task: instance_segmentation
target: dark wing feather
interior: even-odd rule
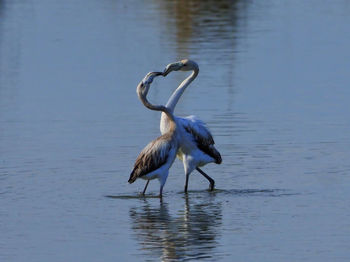
[[[165,134],[152,141],[143,149],[135,161],[134,168],[131,173],[128,182],[133,183],[136,179],[145,175],[159,168],[166,163],[168,158],[171,147],[171,142],[167,138]]]
[[[188,116],[190,117],[183,118],[182,122],[184,127],[187,132],[191,134],[198,147],[201,151],[215,159],[215,163],[219,164],[223,161],[222,160],[220,153],[218,152],[214,146],[215,143],[213,138],[209,130],[206,126],[205,123],[193,116]]]

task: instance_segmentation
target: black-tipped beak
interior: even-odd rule
[[[152,83],[154,78],[160,75],[164,75],[163,74],[162,72],[149,72],[144,78],[142,81],[143,84],[150,84]]]
[[[153,79],[155,77],[163,74],[163,72],[149,72],[146,76],[145,78],[152,78]]]
[[[172,71],[170,67],[171,66],[167,66],[164,70],[162,74],[164,77],[168,75],[166,74],[168,74]]]
[[[167,65],[165,69],[162,74],[164,75],[162,76],[166,76],[172,71],[177,71],[181,69],[183,65],[181,62],[177,62],[175,63],[174,63]]]
[[[163,75],[163,72],[153,72],[153,76],[158,76]]]

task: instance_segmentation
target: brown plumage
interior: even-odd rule
[[[160,168],[167,162],[169,155],[170,150],[175,147],[175,143],[171,140],[171,136],[168,132],[167,134],[161,136],[150,142],[141,152],[135,161],[134,168],[131,173],[128,182],[132,183],[138,178],[148,174]]]
[[[151,110],[160,111],[164,112],[170,119],[169,131],[150,142],[140,153],[135,162],[134,167],[130,175],[128,182],[133,183],[136,179],[141,178],[148,180],[142,194],[145,194],[149,181],[156,178],[160,181],[160,197],[162,197],[162,192],[169,173],[169,169],[176,157],[176,153],[178,149],[178,144],[176,132],[176,124],[172,114],[165,106],[159,105],[154,105],[149,102],[146,97],[154,77],[161,75],[163,73],[157,72],[149,72],[137,87],[137,94],[143,105]]]

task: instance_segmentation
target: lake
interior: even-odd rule
[[[350,3],[346,0],[302,1],[270,0],[264,1],[192,0],[188,1],[38,0],[0,0],[0,261],[243,261],[349,261],[350,253],[350,74]],[[146,183],[141,180],[129,185],[127,181],[137,155],[148,142],[160,135],[159,126],[160,114],[146,109],[137,98],[135,88],[148,71],[162,71],[166,65],[184,58],[189,58],[199,63],[200,73],[183,95],[174,113],[179,116],[196,115],[208,124],[223,159],[222,165],[209,164],[202,169],[216,181],[216,190],[208,192],[208,182],[195,170],[190,177],[188,194],[183,193],[185,178],[182,162],[175,160],[166,183],[162,202],[156,197],[159,192],[159,181],[151,181],[146,198],[138,196]],[[149,96],[151,102],[163,104],[188,73],[174,72],[164,78],[157,78],[152,85]]]

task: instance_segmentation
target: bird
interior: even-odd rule
[[[163,72],[164,77],[173,71],[192,71],[191,75],[184,80],[173,93],[165,106],[168,110],[168,114],[162,113],[161,115],[160,128],[162,134],[166,134],[170,129],[174,120],[177,125],[177,131],[179,134],[179,147],[177,153],[177,157],[183,162],[186,179],[184,190],[187,194],[189,177],[193,170],[195,169],[209,181],[210,185],[209,187],[210,191],[214,190],[215,181],[200,168],[201,167],[209,163],[222,164],[222,158],[218,150],[214,146],[214,140],[212,135],[204,122],[193,115],[182,117],[173,116],[173,120],[168,117],[169,113],[173,114],[175,107],[185,90],[197,76],[199,72],[199,67],[197,63],[189,59],[185,59],[180,61],[173,63],[167,65]]]
[[[169,173],[169,169],[173,163],[176,157],[176,153],[178,149],[178,141],[176,129],[177,129],[173,114],[171,113],[169,109],[162,105],[154,105],[149,102],[146,97],[154,77],[161,75],[161,72],[149,72],[138,85],[136,90],[139,98],[144,105],[151,110],[161,111],[168,116],[169,129],[160,136],[152,141],[141,151],[136,160],[128,181],[130,184],[139,178],[147,180],[145,187],[142,194],[144,196],[150,180],[158,178],[160,185],[160,190],[159,197],[162,198],[163,188],[166,182]]]

